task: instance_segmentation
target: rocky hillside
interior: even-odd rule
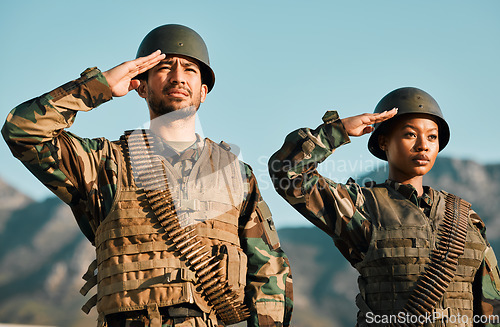
[[[27,324],[67,327],[95,326],[96,315],[94,309],[88,317],[79,310],[85,300],[78,292],[82,283],[81,276],[93,258],[93,248],[80,232],[68,208],[55,198],[36,203],[0,181],[0,323]],[[293,327],[321,327],[354,326],[357,309],[354,305],[354,298],[357,292],[356,273],[347,263],[335,248],[331,239],[314,227],[304,228],[284,228],[279,231],[282,245],[292,262],[295,304]],[[426,183],[437,189],[444,189],[456,194],[473,203],[474,208],[487,224],[489,240],[500,253],[500,219],[500,165],[480,165],[471,161],[444,159],[439,160],[426,178]],[[382,183],[387,173],[382,169],[366,177]]]
[[[0,215],[5,216],[0,233],[0,322],[9,323],[60,326],[91,326],[95,324],[95,317],[87,317],[78,311],[83,303],[83,297],[77,292],[82,284],[81,276],[93,258],[93,248],[80,232],[68,208],[55,198],[39,203],[31,201],[13,190],[6,192],[2,189],[0,193],[1,206],[9,201],[26,204],[14,210],[0,210]]]

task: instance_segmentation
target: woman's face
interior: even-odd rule
[[[413,178],[425,175],[434,165],[439,149],[438,125],[431,115],[424,114],[407,114],[396,118],[391,127],[386,135],[381,135],[379,139],[379,145],[382,150],[386,152],[387,158],[389,165],[389,178],[399,182],[407,181]]]

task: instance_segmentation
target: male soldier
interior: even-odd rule
[[[240,162],[225,143],[217,144],[208,139],[201,139],[195,132],[195,113],[214,85],[215,76],[209,64],[208,52],[203,39],[194,31],[182,25],[164,25],[153,30],[142,41],[135,60],[128,61],[102,73],[96,68],[86,69],[80,77],[42,96],[21,104],[10,113],[2,130],[3,135],[14,155],[55,194],[70,206],[82,231],[96,247],[97,258],[84,277],[88,281],[82,289],[84,294],[97,283],[97,294],[83,307],[86,312],[96,303],[100,326],[218,326],[247,320],[249,326],[288,326],[291,318],[292,301],[291,274],[287,257],[281,249],[269,210],[260,195],[255,178],[249,166]],[[123,96],[133,89],[148,103],[152,129],[126,132],[119,141],[81,138],[65,130],[73,123],[77,112],[90,110],[115,97]]]
[[[374,113],[340,119],[336,111],[328,111],[323,118],[324,123],[314,130],[307,128],[298,129],[287,136],[284,145],[269,160],[269,170],[277,191],[306,218],[333,238],[335,245],[359,273],[358,282],[360,291],[355,301],[359,309],[357,326],[388,326],[395,324],[418,326],[471,326],[480,323],[500,324],[500,280],[495,256],[486,239],[484,224],[468,203],[449,193],[436,191],[422,184],[423,177],[432,167],[439,151],[445,147],[449,138],[449,128],[436,101],[427,93],[419,89],[409,87],[395,90],[386,95],[377,105]],[[363,188],[350,179],[346,185],[334,182],[320,175],[315,168],[340,146],[350,142],[350,137],[371,133],[368,149],[378,158],[389,162],[389,179],[383,184],[370,184]]]

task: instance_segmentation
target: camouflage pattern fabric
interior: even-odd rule
[[[89,68],[81,74],[79,79],[69,82],[50,92],[21,104],[10,112],[2,129],[2,134],[13,154],[45,185],[56,195],[71,207],[78,224],[88,239],[93,243],[95,238],[93,232],[106,217],[111,208],[116,193],[118,177],[117,162],[120,154],[112,148],[112,142],[103,138],[90,139],[77,136],[65,130],[73,124],[77,112],[90,110],[112,99],[110,89],[104,77],[97,68]],[[241,163],[241,169],[247,188],[239,222],[239,235],[242,247],[248,258],[247,288],[245,290],[245,302],[253,312],[248,321],[248,326],[289,326],[293,307],[292,290],[292,276],[288,259],[280,247],[271,218],[267,219],[258,204],[263,201],[259,191],[256,179],[248,165]]]
[[[351,179],[345,184],[337,183],[319,174],[316,167],[335,151],[338,147],[351,142],[336,111],[328,111],[323,118],[324,123],[314,130],[307,128],[298,129],[286,136],[284,144],[269,160],[269,174],[278,193],[308,220],[332,237],[336,246],[347,260],[353,265],[362,261],[370,243],[372,225],[370,217],[366,210],[362,187]],[[474,299],[474,315],[479,317],[500,316],[500,283],[495,283],[496,278],[498,282],[498,267],[493,254],[491,260],[484,260],[477,274],[473,285]],[[388,185],[395,189],[428,214],[432,199],[427,195],[419,198],[415,189],[410,185],[404,185],[391,181],[387,181]],[[475,211],[470,210],[469,217],[486,241],[485,225]],[[426,187],[426,194],[431,194],[433,189]],[[500,321],[493,324],[485,324],[489,326],[500,326]]]

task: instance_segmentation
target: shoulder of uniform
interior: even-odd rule
[[[218,143],[207,137],[204,139],[207,144],[209,144],[217,146],[222,149],[226,151],[230,151],[231,149],[231,148],[227,142],[221,141]]]
[[[373,180],[369,180],[364,182],[364,187],[367,188],[382,187],[386,184],[384,183],[377,183],[377,182]],[[349,178],[346,184],[348,185],[352,184],[356,184],[356,182],[353,178]]]
[[[391,186],[384,182],[385,183],[378,183],[374,180],[364,181],[364,185],[362,188],[360,185],[353,183],[351,187],[353,190],[356,189],[358,193],[362,193],[365,196],[373,197],[376,194],[383,196],[385,196],[393,190],[395,189],[391,187]]]
[[[240,149],[237,145],[233,144],[230,144],[224,141],[222,141],[218,143],[216,143],[207,138],[209,141],[217,145],[217,146],[225,151],[232,153],[234,156],[239,157],[240,155]]]
[[[251,171],[253,171],[252,167],[250,166],[251,165],[240,160],[240,165],[244,166],[245,167]]]
[[[253,171],[252,167],[248,164],[240,160],[239,159],[240,166],[243,170],[244,169],[250,173],[254,172]]]
[[[123,150],[123,142],[121,137],[119,140],[116,140],[110,141],[111,146],[116,149],[119,149],[121,153],[121,150]]]
[[[231,146],[227,143],[223,141],[221,141],[218,145],[222,148],[227,151],[230,151],[231,150]]]
[[[253,172],[252,167],[248,164],[247,164],[239,159],[239,164],[241,173],[244,178],[248,180],[251,178],[252,178]]]
[[[381,185],[382,184],[377,184],[377,182],[372,180],[370,181],[366,181],[364,185],[367,188],[380,187]]]

